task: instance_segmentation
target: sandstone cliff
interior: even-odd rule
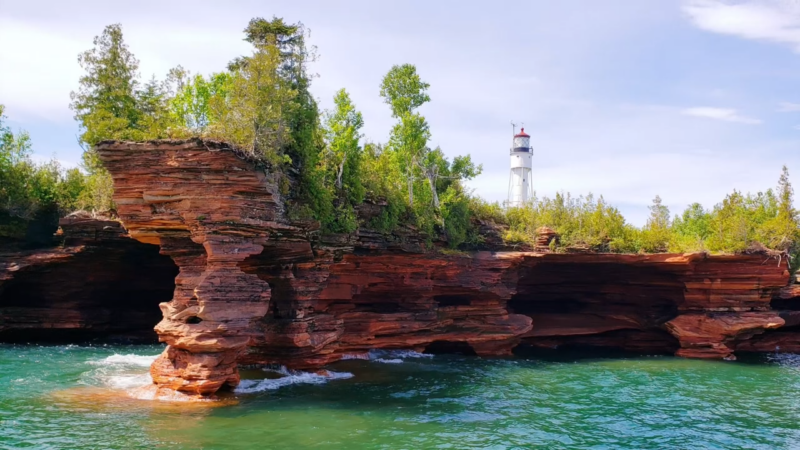
[[[105,142],[98,146],[98,154],[114,178],[119,216],[133,239],[158,246],[179,268],[172,300],[161,304],[163,317],[156,327],[160,340],[169,345],[150,370],[157,386],[203,395],[239,383],[237,364],[281,363],[293,368],[312,368],[375,348],[409,348],[432,351],[465,350],[481,355],[505,355],[521,345],[540,348],[583,345],[706,358],[730,358],[736,350],[774,351],[776,347],[797,345],[799,300],[795,291],[786,289],[789,278],[787,262],[761,254],[720,256],[701,254],[669,255],[565,254],[499,251],[452,255],[424,250],[412,236],[384,236],[363,229],[351,236],[320,236],[311,226],[287,221],[274,174],[218,142],[192,140],[139,143]],[[781,311],[772,310],[771,301],[785,296]]]

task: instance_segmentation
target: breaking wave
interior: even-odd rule
[[[153,384],[148,369],[158,355],[114,354],[102,359],[87,361],[95,368],[83,374],[81,380],[82,384],[100,386],[128,391]]]
[[[101,360],[89,361],[90,364],[95,365],[125,365],[145,367],[149,367],[157,357],[159,355],[143,355],[127,354],[123,355],[119,354],[114,354]]]
[[[269,390],[275,390],[287,386],[295,384],[324,384],[331,380],[346,379],[353,377],[353,374],[348,372],[337,372],[326,370],[321,371],[317,373],[290,370],[284,367],[276,369],[263,369],[283,375],[279,378],[256,380],[242,380],[234,392],[238,394],[245,394],[261,392]]]
[[[376,362],[390,364],[398,364],[403,363],[405,359],[424,358],[432,358],[434,355],[417,352],[410,350],[371,350],[369,353],[369,360]]]
[[[786,353],[775,353],[767,355],[767,360],[778,364],[782,366],[796,368],[800,369],[800,354]]]

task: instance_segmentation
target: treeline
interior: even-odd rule
[[[28,222],[44,215],[57,216],[82,207],[87,201],[85,197],[85,178],[79,169],[64,170],[55,159],[45,163],[36,163],[31,158],[32,149],[30,136],[24,131],[15,132],[5,123],[4,106],[0,104],[0,237],[20,237],[25,235]]]
[[[350,233],[362,226],[388,233],[404,226],[423,233],[431,240],[442,235],[452,248],[481,245],[481,220],[507,225],[504,238],[509,244],[532,244],[538,227],[549,226],[561,235],[557,248],[583,247],[593,251],[628,252],[696,251],[733,252],[748,250],[758,243],[779,251],[796,252],[800,238],[797,213],[792,207],[792,190],[785,167],[777,189],[750,196],[735,192],[709,211],[696,203],[675,218],[656,196],[648,222],[642,229],[627,223],[619,211],[600,197],[575,197],[560,192],[553,198],[535,198],[527,206],[508,210],[470,195],[463,183],[482,173],[468,155],[448,159],[440,148],[430,148],[431,128],[419,108],[430,101],[429,86],[409,63],[392,67],[376,88],[395,120],[388,143],[367,142],[361,132],[365,120],[344,88],[336,93],[332,110],[322,112],[309,90],[313,77],[307,68],[316,57],[316,49],[306,44],[309,34],[302,24],[255,18],[244,29],[244,39],[252,45],[250,53],[236,58],[218,72],[207,75],[192,73],[178,65],[162,79],[141,80],[138,61],[124,42],[121,25],[110,25],[95,39],[93,48],[79,55],[78,62],[85,71],[70,104],[81,127],[80,143],[84,146],[82,170],[63,171],[55,162],[39,165],[30,162],[30,141],[25,134],[5,130],[0,171],[0,210],[13,217],[27,217],[38,208],[106,210],[112,208],[113,182],[96,157],[93,146],[106,139],[131,140],[201,137],[225,141],[257,157],[283,178],[281,188],[292,220],[318,220],[326,233]],[[366,202],[381,205],[379,216],[359,219],[358,209]]]
[[[793,206],[793,189],[790,183],[788,169],[784,166],[779,178],[777,188],[754,194],[745,194],[735,191],[711,209],[706,209],[697,202],[673,217],[658,195],[650,207],[650,215],[644,227],[639,228],[627,223],[621,213],[601,197],[588,196],[573,197],[569,194],[559,193],[553,198],[535,198],[526,206],[503,211],[500,206],[476,202],[477,216],[509,225],[504,239],[509,243],[532,244],[538,228],[544,226],[554,229],[560,236],[560,242],[555,247],[581,247],[598,252],[645,252],[649,253],[670,252],[676,253],[702,251],[733,253],[766,248],[790,254],[796,268],[800,261],[797,254],[800,244],[800,230],[798,212]]]

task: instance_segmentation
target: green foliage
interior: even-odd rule
[[[177,92],[168,102],[170,112],[177,123],[182,125],[193,133],[200,134],[204,133],[209,126],[219,123],[221,118],[219,114],[224,110],[225,103],[231,90],[233,79],[233,75],[229,72],[215,73],[206,78],[199,74],[185,81],[186,73],[179,67],[172,70],[170,74],[170,81],[176,84]]]
[[[18,237],[23,234],[26,223],[34,218],[39,211],[44,210],[68,212],[80,207],[80,198],[85,188],[85,180],[83,175],[78,169],[64,170],[55,159],[43,164],[35,164],[31,159],[31,141],[29,135],[23,131],[15,133],[5,125],[4,107],[0,104],[0,236]]]
[[[443,220],[445,233],[448,245],[452,248],[456,248],[467,241],[472,228],[469,197],[463,193],[459,185],[455,184],[447,188],[443,194],[441,200],[441,215]]]
[[[488,202],[477,196],[470,196],[469,201],[470,215],[478,220],[489,221],[499,224],[507,224],[507,218],[505,212],[499,202]]]
[[[471,221],[470,200],[462,185],[463,181],[471,179],[481,173],[482,167],[474,164],[469,156],[460,156],[448,161],[440,147],[432,150],[427,146],[431,135],[427,120],[416,110],[431,99],[427,93],[430,84],[423,82],[412,64],[395,65],[383,78],[380,89],[380,95],[391,108],[392,116],[398,120],[392,129],[388,146],[384,153],[386,160],[383,164],[392,167],[384,172],[392,175],[392,181],[383,185],[393,189],[393,202],[401,201],[399,193],[403,183],[407,194],[406,208],[410,213],[407,217],[418,229],[431,236],[443,231],[450,246],[454,247],[476,238]]]
[[[365,191],[361,177],[361,168],[362,150],[359,142],[361,137],[360,130],[363,126],[363,117],[355,108],[347,92],[342,88],[334,97],[335,109],[326,113],[325,128],[326,145],[319,159],[319,170],[323,179],[322,183],[324,188],[335,195],[335,211],[323,211],[328,214],[320,214],[323,228],[333,232],[349,233],[354,231],[358,226],[354,207],[363,202]]]
[[[292,138],[286,117],[294,106],[293,101],[298,93],[277,73],[282,59],[279,50],[273,46],[264,46],[256,49],[244,65],[231,75],[227,101],[216,103],[212,113],[219,118],[211,127],[209,134],[218,137],[254,154],[261,156],[274,165],[278,165],[281,161],[282,151]]]
[[[386,150],[383,145],[371,143],[366,143],[362,153],[361,170],[360,177],[365,189],[365,196],[374,202],[382,204],[381,212],[377,217],[370,219],[366,226],[383,233],[390,233],[398,227],[403,219],[409,217],[410,211],[404,199],[404,185],[400,168],[396,161],[394,153]]]
[[[694,203],[687,208],[681,215],[676,215],[672,222],[672,238],[669,244],[669,250],[673,252],[680,252],[701,251],[705,250],[705,240],[711,235],[710,220],[710,214],[698,203]]]
[[[798,211],[793,208],[793,190],[789,181],[788,169],[784,166],[776,191],[770,190],[752,195],[735,191],[709,211],[696,202],[671,220],[669,210],[657,195],[650,207],[651,214],[645,226],[639,229],[627,223],[616,209],[607,205],[601,196],[596,202],[592,195],[576,198],[560,193],[553,198],[534,199],[526,207],[509,209],[504,216],[510,227],[504,238],[509,244],[533,242],[536,228],[548,225],[561,235],[561,245],[587,247],[599,251],[626,252],[684,252],[707,251],[721,253],[743,252],[763,245],[770,249],[787,252],[793,267],[800,263],[797,256],[800,245],[800,229]],[[481,211],[477,205],[473,210]]]
[[[281,162],[290,162],[294,172],[298,174],[297,187],[293,192],[289,203],[291,209],[309,209],[314,218],[325,221],[331,207],[331,196],[321,183],[323,178],[319,168],[319,156],[325,144],[317,104],[309,90],[312,77],[307,73],[307,65],[316,59],[316,47],[306,47],[306,38],[310,35],[302,23],[288,24],[281,18],[273,17],[272,20],[253,18],[244,30],[247,41],[253,44],[258,52],[265,53],[278,61],[270,60],[270,71],[272,62],[277,62],[274,75],[276,90],[270,100],[274,103],[267,107],[273,110],[277,107],[281,108],[282,121],[275,131],[276,150]],[[238,58],[229,65],[229,69],[238,72],[249,66],[252,58]],[[299,211],[291,213],[297,215]]]
[[[568,193],[557,193],[554,198],[544,197],[540,199],[536,197],[528,204],[522,207],[509,209],[506,215],[510,228],[514,233],[514,239],[519,240],[520,235],[527,236],[525,242],[532,242],[539,227],[546,226],[552,228],[560,235],[561,245],[587,247],[597,251],[612,251],[630,248],[631,230],[627,229],[625,220],[617,209],[608,205],[602,196],[596,200],[592,194],[575,198]]]
[[[390,105],[392,112],[392,116],[398,120],[391,133],[389,145],[389,149],[394,152],[395,162],[400,168],[407,185],[408,200],[410,207],[414,206],[414,186],[415,180],[418,176],[418,161],[424,158],[430,134],[429,126],[425,118],[414,110],[430,100],[427,91],[429,84],[423,82],[417,73],[415,66],[408,64],[393,66],[383,79],[381,84],[380,93],[386,103]]]
[[[416,71],[416,67],[410,64],[394,65],[383,79],[380,88],[380,95],[391,108],[393,117],[400,118],[407,114],[411,113],[419,107],[431,100],[426,91],[431,85],[422,81]]]
[[[140,90],[138,70],[139,62],[130,51],[124,41],[121,26],[115,23],[106,27],[101,35],[93,40],[95,47],[80,54],[77,60],[86,73],[79,78],[79,89],[71,93],[71,106],[81,127],[80,141],[86,145],[83,161],[84,168],[89,174],[82,197],[83,206],[91,209],[104,210],[113,208],[112,196],[113,184],[110,176],[97,160],[93,147],[101,141],[109,139],[143,140],[165,137],[170,119],[164,87],[155,80],[151,80]]]
[[[656,195],[651,206],[649,208],[651,213],[644,228],[642,230],[640,238],[640,249],[645,252],[654,253],[663,252],[667,251],[672,232],[671,228],[670,213],[668,207],[662,204],[660,196]]]
[[[234,59],[226,70],[206,76],[191,75],[178,65],[162,83],[155,79],[140,84],[137,60],[125,45],[120,25],[110,25],[94,41],[95,48],[79,55],[79,62],[86,71],[70,103],[81,126],[81,140],[86,146],[83,161],[86,178],[78,171],[65,172],[54,163],[38,166],[29,161],[30,144],[26,134],[0,127],[3,148],[0,157],[0,202],[17,216],[31,213],[38,205],[56,203],[63,208],[82,207],[105,209],[112,207],[112,180],[97,159],[92,146],[105,139],[148,139],[197,135],[224,140],[264,160],[277,175],[292,220],[320,220],[324,232],[352,233],[362,225],[388,234],[405,225],[435,238],[445,236],[450,247],[480,244],[476,221],[491,221],[508,225],[505,240],[513,244],[532,244],[537,228],[547,225],[560,234],[560,247],[583,247],[598,251],[625,252],[744,251],[759,243],[790,254],[793,264],[800,264],[798,217],[786,167],[775,190],[748,196],[735,191],[709,211],[695,203],[674,218],[656,195],[647,224],[641,229],[626,223],[619,211],[600,198],[559,193],[552,198],[534,198],[528,205],[504,211],[499,204],[486,202],[469,194],[463,184],[483,171],[468,155],[447,158],[441,148],[430,148],[431,129],[419,108],[430,101],[429,88],[412,64],[394,65],[382,79],[379,93],[395,120],[387,144],[361,143],[364,120],[344,88],[336,93],[333,110],[322,114],[309,90],[312,78],[307,67],[316,57],[315,47],[305,45],[310,34],[302,24],[254,17],[244,30],[245,39],[254,46],[251,54]],[[365,222],[360,224],[356,213],[367,200]]]
[[[30,159],[31,147],[30,137],[26,132],[22,131],[15,133],[5,124],[4,106],[0,104],[0,210],[6,211],[10,216],[21,217],[29,217],[33,212],[36,206],[32,203],[28,187],[28,181],[35,169]]]
[[[71,107],[75,112],[75,117],[82,127],[81,141],[91,146],[105,139],[142,139],[140,125],[143,115],[136,95],[139,84],[138,77],[138,68],[139,62],[124,43],[121,26],[117,23],[106,27],[101,35],[94,38],[95,48],[82,53],[78,56],[78,62],[86,72],[79,80],[79,90],[71,93]]]

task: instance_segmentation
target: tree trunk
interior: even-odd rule
[[[440,208],[439,198],[436,189],[435,176],[434,178],[433,174],[429,173],[427,176],[430,186],[432,193],[433,201],[434,205],[437,210]]]
[[[413,179],[411,174],[409,174],[407,180],[408,188],[409,200],[409,204],[412,208],[413,206]]]
[[[342,179],[344,166],[347,158],[347,154],[345,153],[339,166],[338,174],[337,175],[336,186],[338,189],[342,189]]]

